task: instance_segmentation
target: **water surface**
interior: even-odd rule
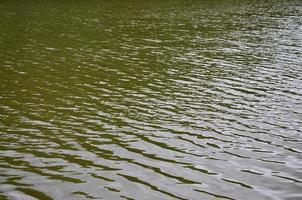
[[[29,1],[1,0],[0,5],[0,199],[58,199],[149,200],[153,199],[210,200],[221,199],[254,200],[284,199],[297,200],[302,199],[302,1],[187,1],[127,0],[101,1],[93,0],[83,1],[35,0]]]

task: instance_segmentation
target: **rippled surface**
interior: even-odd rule
[[[167,1],[13,1],[0,1],[0,192],[0,199],[129,199],[143,200],[160,199],[228,199],[247,200],[278,199],[297,200],[302,198],[302,12],[301,1]]]

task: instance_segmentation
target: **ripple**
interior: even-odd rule
[[[27,2],[5,1],[0,3],[0,115],[0,199],[188,199],[192,200],[207,199],[297,199],[301,198],[302,168],[301,145],[302,103],[302,58],[301,28],[302,6],[300,1],[233,2],[222,1],[170,2],[145,1],[141,2],[122,1],[102,2],[92,0],[83,2],[61,2],[35,1]]]

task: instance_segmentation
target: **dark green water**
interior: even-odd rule
[[[37,199],[50,200],[99,199],[112,200],[127,199],[144,200],[171,199],[206,200],[225,199],[248,200],[302,200],[302,1],[160,1],[154,0],[74,1],[34,0],[28,1],[0,0],[0,199],[27,200]]]

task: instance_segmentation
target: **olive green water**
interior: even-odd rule
[[[115,1],[56,1],[36,0],[28,1],[0,0],[0,199],[26,200],[41,199],[72,200],[77,199],[134,200],[173,199],[204,200],[225,199],[248,200],[282,199],[302,200],[302,1],[297,1],[144,1],[125,0]]]

